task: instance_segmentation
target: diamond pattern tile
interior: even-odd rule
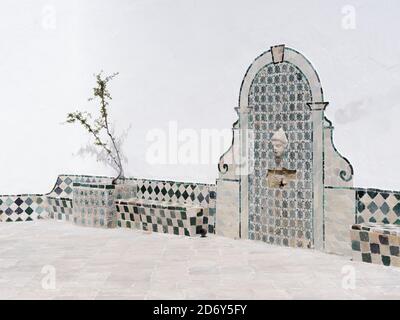
[[[50,193],[43,195],[26,195],[0,196],[0,221],[12,222],[17,221],[33,220],[40,217],[44,218],[48,216],[57,220],[70,221],[72,220],[74,183],[93,184],[107,184],[113,179],[109,177],[69,175],[60,175],[57,179],[56,183]],[[116,195],[116,199],[121,199],[135,197],[142,199],[175,202],[185,204],[199,205],[206,211],[209,216],[209,232],[214,232],[214,228],[216,201],[216,185],[186,183],[170,181],[161,181],[142,179],[128,178],[127,184],[135,186],[133,194],[131,192],[132,186],[127,194],[121,192]],[[87,203],[93,206],[100,206],[107,201],[100,196],[96,197],[89,192],[86,199]]]
[[[0,196],[0,222],[10,222],[29,221],[34,220],[40,218],[45,218],[47,214],[46,210],[46,206],[43,202],[43,195],[28,195],[20,195]]]
[[[356,189],[356,219],[357,223],[371,222],[391,224],[400,224],[400,192],[379,190],[375,189]]]

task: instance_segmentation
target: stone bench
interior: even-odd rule
[[[208,212],[203,207],[190,204],[175,203],[166,201],[139,199],[130,199],[126,200],[117,200],[116,204],[118,215],[118,226],[121,227],[133,228],[156,232],[167,233],[178,235],[193,236],[206,233],[208,229],[209,221]]]
[[[350,234],[351,238],[352,255],[353,261],[359,261],[390,266],[400,267],[400,257],[399,253],[400,241],[400,225],[377,223],[363,223],[361,224],[355,224],[351,226]]]

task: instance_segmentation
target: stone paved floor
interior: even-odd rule
[[[123,229],[106,230],[75,226],[70,224],[44,220],[35,222],[15,223],[0,223],[0,299],[364,299],[400,299],[400,269],[354,262],[346,258],[305,249],[295,249],[273,246],[249,240],[233,240],[215,236],[204,238],[192,238]],[[355,289],[344,289],[342,283],[351,270],[355,271]],[[49,283],[51,269],[55,271],[55,289],[46,288]]]

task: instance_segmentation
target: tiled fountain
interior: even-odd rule
[[[60,175],[52,191],[43,195],[0,195],[0,222],[28,221],[43,218],[48,218],[91,226],[137,228],[151,231],[193,236],[208,232],[231,238],[257,240],[277,245],[312,249],[349,256],[359,260],[387,265],[400,266],[399,256],[400,192],[374,189],[357,188],[353,186],[353,168],[348,160],[337,151],[333,143],[333,126],[324,114],[329,102],[325,101],[319,76],[309,61],[300,53],[283,45],[278,45],[258,56],[248,69],[242,82],[237,109],[238,119],[233,125],[233,143],[222,156],[218,165],[219,176],[215,184],[204,184],[131,178],[123,181],[123,186],[110,186],[111,178],[86,176]]]
[[[399,254],[400,192],[353,188],[353,168],[348,160],[339,153],[333,143],[333,126],[324,113],[328,103],[324,98],[319,76],[309,61],[300,53],[283,45],[273,47],[256,58],[247,71],[242,82],[237,110],[239,118],[233,125],[233,144],[220,160],[217,184],[217,200],[216,233],[228,237],[260,240],[273,244],[295,247],[310,248],[350,256],[353,249],[353,257],[364,261],[399,266]],[[372,223],[382,232],[371,244],[366,240],[361,245],[354,239],[351,247],[349,227],[356,223]],[[387,246],[382,254],[374,247]]]

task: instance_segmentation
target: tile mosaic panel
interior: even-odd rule
[[[181,203],[189,203],[203,206],[207,206],[215,204],[216,195],[215,194],[215,185],[185,183],[170,181],[163,181],[139,179],[137,181],[137,197],[141,199],[176,202]]]
[[[45,197],[43,195],[37,194],[30,195],[28,194],[24,194],[20,195],[6,195],[0,196],[0,222],[13,222],[30,221],[35,220],[41,218],[46,218],[47,216]]]
[[[93,227],[112,228],[116,227],[116,222],[117,220],[115,206],[115,185],[107,184],[93,184],[73,183],[73,221],[75,224],[89,226]]]
[[[356,224],[351,227],[350,233],[351,239],[352,256],[354,261],[359,261],[390,266],[400,267],[400,256],[399,252],[400,244],[400,226],[396,225],[378,225]]]
[[[356,191],[356,222],[359,223],[369,222],[374,223],[380,223],[400,225],[400,192],[379,190],[377,189],[362,189],[358,188]]]
[[[133,200],[129,201],[119,200],[116,203],[117,211],[119,216],[118,221],[118,226],[122,227],[142,229],[148,231],[174,234],[179,235],[193,236],[201,234],[202,229],[207,230],[209,226],[208,217],[201,206],[192,206],[169,202],[161,202],[157,200]]]
[[[275,63],[268,64],[257,73],[251,86],[248,103],[251,111],[249,115],[249,129],[254,132],[254,142],[250,150],[250,159],[255,171],[249,175],[249,239],[261,240],[274,244],[296,247],[312,247],[313,235],[312,225],[313,205],[312,179],[313,175],[313,159],[312,155],[313,145],[313,129],[311,112],[306,103],[312,102],[310,86],[304,74],[295,66],[289,62]],[[268,187],[266,176],[269,169],[276,169],[275,158],[271,142],[272,135],[280,128],[284,130],[289,141],[282,165],[285,169],[296,170],[296,178],[283,188]]]
[[[68,198],[60,198],[47,196],[47,208],[49,215],[49,217],[56,220],[65,221],[72,221],[72,199]]]

